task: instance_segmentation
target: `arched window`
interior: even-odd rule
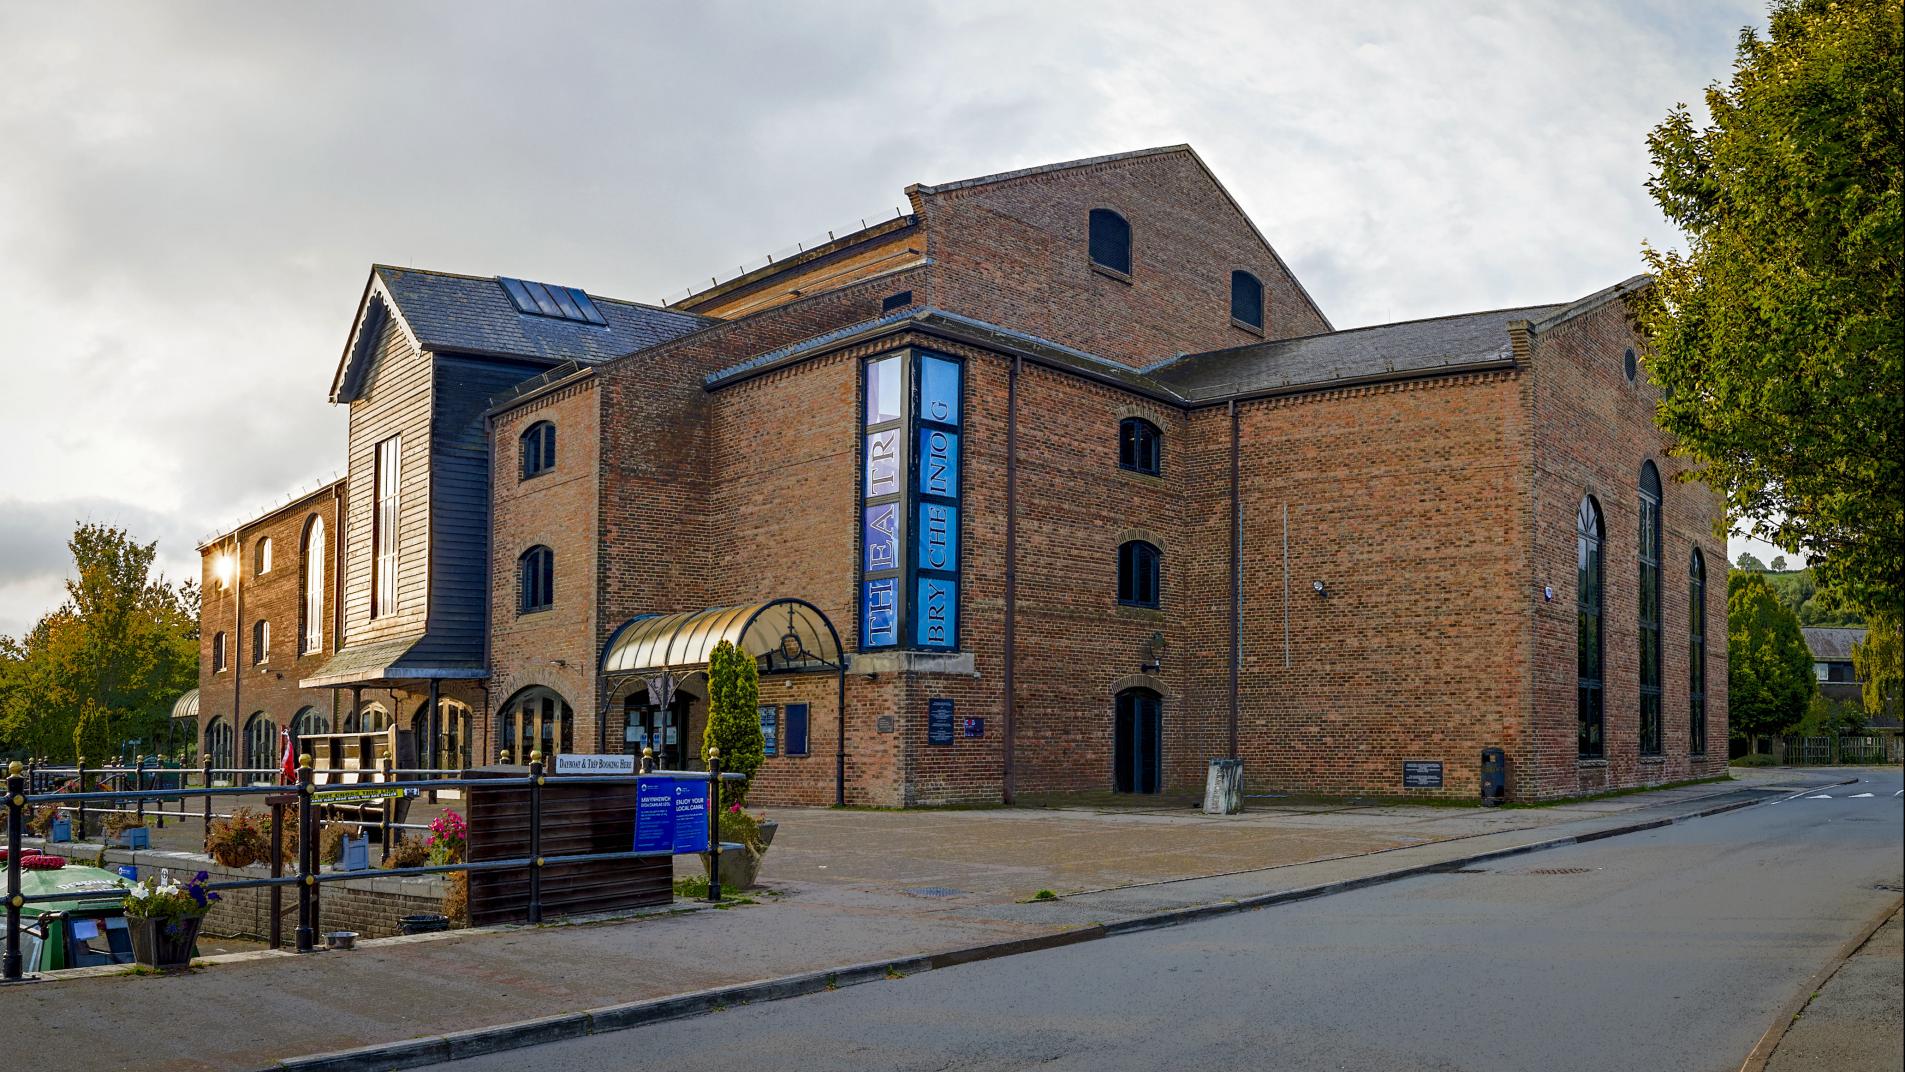
[[[1577,699],[1578,755],[1583,758],[1600,758],[1604,756],[1602,679],[1603,675],[1603,534],[1602,513],[1592,496],[1583,498],[1577,513]]]
[[[322,517],[313,515],[307,523],[303,540],[302,555],[303,567],[301,611],[300,654],[319,653],[322,649],[324,626],[325,562],[325,529]]]
[[[1131,275],[1131,229],[1124,217],[1111,209],[1091,209],[1089,216],[1089,256],[1093,264],[1125,276]]]
[[[231,721],[223,715],[216,717],[209,722],[205,731],[203,754],[209,761],[214,771],[227,772],[235,766],[234,743],[234,733]],[[215,774],[215,780],[225,780],[229,783],[229,778],[220,779]]]
[[[1140,688],[1119,692],[1115,702],[1113,744],[1114,790],[1121,793],[1157,793],[1161,787],[1161,699],[1156,692]]]
[[[268,662],[270,646],[270,629],[269,622],[264,619],[260,619],[254,623],[253,632],[253,645],[252,660],[255,665]]]
[[[1231,273],[1231,319],[1239,325],[1258,331],[1263,329],[1264,323],[1262,283],[1257,277],[1246,271],[1236,270]]]
[[[391,726],[391,718],[388,712],[381,704],[373,702],[364,705],[362,711],[347,719],[346,732],[382,732]]]
[[[221,672],[227,669],[227,634],[222,631],[217,631],[212,638],[212,665],[214,672]]]
[[[469,747],[470,709],[467,705],[448,699],[440,699],[434,735],[429,721],[427,704],[419,706],[412,719],[412,730],[418,745],[420,763],[426,768],[449,770],[469,767]]]
[[[556,443],[555,426],[546,420],[531,425],[520,437],[519,449],[521,465],[520,470],[522,480],[550,471],[554,467]]]
[[[1161,433],[1154,424],[1141,418],[1131,417],[1123,420],[1120,426],[1120,447],[1119,464],[1121,468],[1150,475],[1159,475],[1161,471]]]
[[[1627,382],[1632,383],[1637,382],[1638,370],[1638,364],[1636,352],[1633,348],[1627,348],[1623,356],[1623,373]]]
[[[1706,711],[1706,581],[1703,555],[1696,547],[1692,552],[1689,564],[1689,752],[1693,755],[1705,755],[1707,748]]]
[[[307,706],[301,709],[294,717],[291,726],[294,748],[301,741],[313,735],[330,733],[330,722],[328,714],[316,707]]]
[[[1130,541],[1119,546],[1118,602],[1130,606],[1156,608],[1160,603],[1160,552],[1154,545],[1143,541]]]
[[[264,537],[257,543],[255,551],[255,574],[264,574],[270,572],[272,568],[273,550],[273,540],[269,537]]]
[[[573,750],[573,715],[569,703],[554,690],[541,686],[531,686],[515,694],[502,706],[500,720],[499,751],[507,751],[512,763],[527,764],[530,752],[540,751],[548,762],[557,754]]]
[[[518,566],[519,613],[525,614],[550,608],[554,601],[553,552],[549,547],[538,545],[527,550],[520,556]]]
[[[1662,751],[1661,680],[1661,580],[1660,571],[1662,536],[1660,480],[1654,464],[1650,460],[1642,466],[1639,485],[1638,598],[1639,670],[1639,749],[1642,755],[1659,755]]]
[[[276,769],[280,762],[278,730],[273,720],[265,713],[261,711],[250,716],[245,725],[243,766],[253,771]],[[254,781],[260,778],[259,774],[253,773],[237,781]]]

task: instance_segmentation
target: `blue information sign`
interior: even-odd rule
[[[914,609],[916,630],[915,643],[918,647],[932,649],[952,649],[956,638],[957,582],[944,578],[921,575],[917,581],[917,596]]]
[[[778,709],[774,706],[763,705],[758,708],[759,722],[763,740],[764,756],[777,756]]]
[[[918,528],[918,569],[950,572],[958,569],[957,555],[958,507],[930,502],[924,502],[919,505]]]
[[[863,534],[864,560],[863,569],[869,573],[892,570],[899,568],[899,543],[898,536],[900,503],[894,501],[865,507]]]
[[[960,367],[956,362],[923,354],[920,358],[920,420],[957,426],[960,422]]]
[[[928,745],[951,745],[954,739],[954,701],[950,699],[933,698],[928,701]]]
[[[640,777],[637,782],[636,823],[633,852],[672,852],[675,840],[675,779],[666,777]]]
[[[863,583],[862,620],[862,648],[893,647],[898,641],[898,622],[896,602],[899,580],[890,578],[868,580]]]
[[[673,851],[677,854],[705,852],[709,850],[708,823],[709,791],[707,782],[679,780],[674,784],[674,814]]]
[[[963,736],[967,738],[982,738],[984,735],[985,719],[981,717],[967,717],[962,720]]]
[[[950,498],[958,495],[959,481],[959,433],[931,427],[921,427],[919,431],[918,490],[920,494]]]

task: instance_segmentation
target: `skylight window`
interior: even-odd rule
[[[546,284],[506,277],[498,277],[499,282],[518,311],[525,314],[606,326],[606,320],[588,296],[580,289]]]

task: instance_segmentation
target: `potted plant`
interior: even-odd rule
[[[711,749],[719,747],[721,770],[745,775],[750,781],[721,784],[710,805],[721,809],[717,829],[720,841],[740,844],[741,851],[723,853],[721,881],[723,888],[744,889],[753,885],[771,834],[763,835],[760,825],[766,816],[751,816],[742,809],[752,779],[764,762],[765,748],[760,726],[758,667],[754,658],[725,640],[709,654],[709,714],[703,742],[703,759],[709,759]],[[711,863],[712,853],[703,853],[704,867]]]
[[[206,871],[199,871],[191,881],[182,885],[171,881],[163,873],[159,879],[147,878],[129,888],[124,903],[136,963],[160,969],[188,967],[203,919],[219,895],[204,888],[209,876]]]
[[[721,858],[720,878],[723,889],[743,890],[755,886],[762,858],[767,850],[769,837],[763,829],[765,815],[751,815],[735,802],[722,811],[717,825],[719,838],[724,844],[740,846],[738,850],[730,848],[723,852]],[[712,874],[711,853],[702,853],[701,858]]]
[[[113,813],[105,821],[104,830],[109,841],[122,847],[133,849],[150,848],[150,834],[145,820],[135,814]]]

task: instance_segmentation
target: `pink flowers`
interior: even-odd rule
[[[455,810],[447,810],[430,824],[430,834],[426,841],[432,863],[438,865],[462,862],[467,848],[468,822]]]

